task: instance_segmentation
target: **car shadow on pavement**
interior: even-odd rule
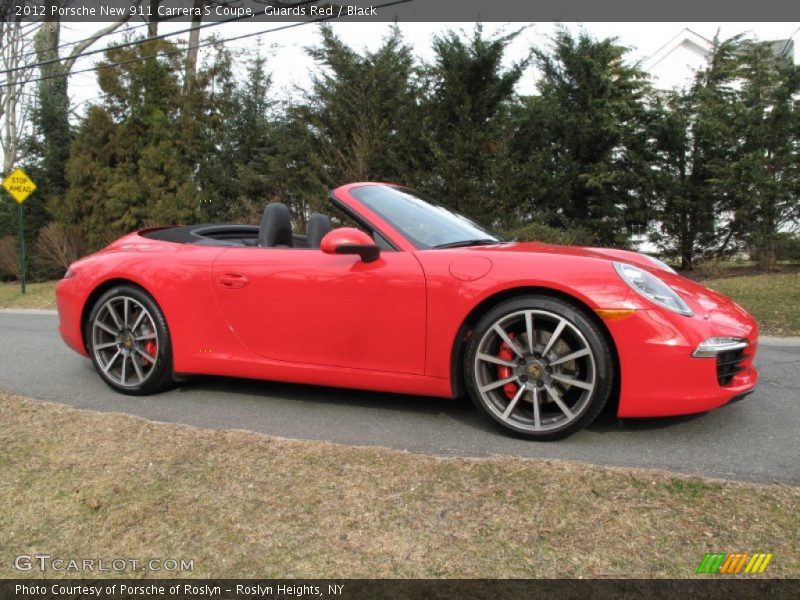
[[[279,382],[207,376],[193,376],[178,387],[178,392],[185,391],[215,392],[248,396],[252,398],[275,399],[297,402],[332,405],[344,405],[353,407],[430,414],[445,413],[454,417],[475,411],[467,398],[451,399],[390,393]]]
[[[501,436],[508,435],[478,412],[468,397],[464,396],[453,399],[388,393],[278,382],[209,376],[193,376],[180,384],[175,392],[201,392],[233,394],[266,401],[274,400],[323,405],[338,405],[372,410],[431,415],[444,415],[469,427]],[[625,434],[680,426],[703,417],[705,413],[675,417],[634,419],[620,419],[615,415],[616,408],[613,403],[609,403],[594,422],[587,427],[588,431],[605,434],[612,433]]]
[[[597,433],[633,433],[645,431],[664,429],[680,426],[704,417],[706,413],[668,417],[656,418],[635,418],[621,419],[612,412],[607,412],[603,411],[594,422],[587,427],[587,430]]]

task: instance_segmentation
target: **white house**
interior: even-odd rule
[[[686,27],[649,57],[643,61],[642,68],[650,74],[653,84],[656,88],[665,90],[685,88],[691,84],[697,70],[706,66],[708,58],[713,50],[713,41],[698,34]],[[794,54],[794,43],[791,39],[770,41],[776,55],[788,57],[791,61]]]
[[[642,66],[645,71],[649,72],[654,86],[661,89],[673,89],[687,87],[692,81],[697,70],[706,66],[707,60],[713,49],[713,42],[689,29],[685,28],[644,61]]]

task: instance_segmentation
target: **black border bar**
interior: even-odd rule
[[[231,8],[247,12],[234,13],[216,8],[225,2],[217,1],[207,5],[208,14],[203,14],[203,22],[223,21],[241,17],[244,22],[281,22],[319,19],[322,7],[333,7],[332,20],[363,22],[527,22],[535,21],[632,22],[718,21],[741,22],[800,21],[800,3],[790,0],[727,0],[723,2],[708,0],[672,0],[668,2],[633,0],[413,0],[372,11],[368,9],[384,3],[380,0],[314,0],[307,2],[287,0],[237,0],[229,3]],[[71,0],[60,3],[67,8],[59,19],[65,22],[104,22],[117,20],[121,11],[132,10],[130,0]],[[41,13],[45,8],[40,0],[0,0],[0,10],[6,9],[6,19],[12,20],[19,14],[25,21],[42,21],[54,16]],[[183,12],[194,7],[194,0],[160,0],[164,13],[160,18],[171,21],[192,21],[192,16]],[[276,14],[275,8],[266,6],[277,4],[294,8],[282,14]],[[147,20],[147,14],[136,14],[130,22]],[[142,2],[139,10],[149,10],[150,2]]]
[[[4,600],[74,600],[90,598],[96,600],[196,600],[203,599],[226,600],[312,600],[446,599],[471,600],[532,600],[538,598],[574,600],[632,599],[729,600],[759,598],[778,600],[800,598],[800,579],[744,579],[733,576],[715,575],[700,579],[604,579],[472,580],[468,579],[412,580],[315,579],[309,580],[163,579],[157,580],[135,579],[36,579],[0,580],[0,597]]]

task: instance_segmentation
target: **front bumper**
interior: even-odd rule
[[[629,318],[606,323],[616,342],[620,366],[620,396],[618,417],[653,417],[672,416],[704,412],[724,405],[752,391],[757,384],[758,374],[753,364],[757,348],[758,328],[752,317],[742,310],[733,320],[730,314],[721,315],[707,314],[687,317],[659,309],[638,310]],[[742,355],[737,364],[737,372],[728,378],[719,378],[716,353],[698,357],[692,356],[703,341],[721,336],[742,338],[748,344],[740,350]]]
[[[85,294],[76,278],[60,280],[56,287],[56,300],[59,318],[59,332],[62,338],[68,346],[83,356],[88,356],[84,343],[81,327],[82,319],[82,310],[85,298]]]

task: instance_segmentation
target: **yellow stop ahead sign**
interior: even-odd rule
[[[21,168],[17,168],[3,180],[3,187],[13,196],[17,203],[21,204],[37,189],[36,185]]]

